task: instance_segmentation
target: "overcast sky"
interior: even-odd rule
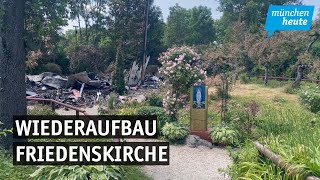
[[[181,6],[185,8],[191,8],[195,6],[200,6],[200,5],[209,7],[212,11],[212,17],[215,19],[219,19],[222,15],[222,13],[217,10],[219,4],[217,0],[154,0],[154,3],[155,5],[160,7],[161,8],[163,15],[163,19],[164,17],[165,21],[169,14],[169,7],[173,6],[177,3]],[[314,17],[318,14],[320,6],[320,0],[304,0],[304,4],[307,5],[313,5],[315,6],[315,10]],[[73,25],[77,25],[77,23],[75,22],[70,21],[68,26],[64,27],[63,30],[65,31],[69,29],[73,29],[74,28]]]

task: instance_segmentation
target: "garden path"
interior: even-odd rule
[[[217,180],[230,179],[224,176],[223,173],[219,172],[219,169],[226,169],[228,165],[232,162],[225,149],[217,148],[210,149],[206,147],[191,148],[187,146],[176,146],[170,145],[170,166],[144,166],[143,170],[145,174],[155,180],[204,180]]]
[[[142,169],[145,174],[149,177],[155,180],[215,180],[219,180],[230,179],[220,172],[219,173],[219,169],[225,169],[231,164],[231,160],[226,149],[218,148],[209,149],[208,147],[204,147],[200,146],[196,148],[192,148],[185,145],[170,145],[170,166],[143,166]],[[75,115],[74,110],[66,111],[62,109],[57,110],[58,114],[65,115]],[[98,114],[98,108],[96,107],[86,109],[87,113],[92,114]],[[146,140],[131,139],[127,141],[133,141],[137,142]]]

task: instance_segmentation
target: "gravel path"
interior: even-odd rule
[[[170,166],[144,166],[143,169],[147,176],[151,177],[155,180],[217,180],[230,179],[217,170],[221,168],[226,168],[231,162],[226,150],[218,148],[208,149],[210,148],[205,147],[191,148],[187,146],[170,146]]]
[[[219,180],[230,179],[224,176],[218,169],[227,168],[227,166],[231,164],[231,160],[226,150],[225,149],[217,148],[209,149],[208,147],[204,147],[200,146],[196,148],[192,148],[185,145],[181,146],[170,145],[170,166],[143,166],[143,170],[145,174],[155,180]],[[71,110],[70,111],[66,111],[62,109],[57,110],[58,114],[65,115],[75,115],[75,112]],[[86,110],[89,114],[97,114],[97,106]],[[135,139],[128,139],[128,141],[141,142],[149,141],[151,140]]]

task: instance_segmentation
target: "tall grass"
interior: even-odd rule
[[[281,103],[276,103],[267,100],[259,102],[261,109],[257,118],[256,127],[263,135],[258,141],[265,145],[275,153],[280,155],[285,161],[302,170],[298,177],[288,177],[284,171],[276,167],[273,163],[261,156],[253,146],[251,141],[250,141],[242,146],[239,151],[231,153],[235,163],[230,167],[230,174],[233,179],[300,179],[308,175],[312,175],[320,177],[320,119],[319,115],[310,112],[296,103],[288,101]],[[238,98],[236,102],[243,103],[250,100]]]

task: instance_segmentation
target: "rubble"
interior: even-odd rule
[[[38,94],[30,91],[26,91],[26,95],[29,96],[34,97],[38,96]]]
[[[68,104],[78,107],[91,107],[97,104],[99,97],[105,98],[112,91],[112,87],[108,77],[102,77],[102,74],[98,77],[92,73],[90,74],[91,78],[90,79],[87,72],[83,72],[69,76],[70,77],[63,77],[50,72],[46,72],[39,75],[26,75],[26,89],[27,87],[26,95],[29,96],[47,99],[52,99]]]
[[[99,80],[91,80],[88,75],[87,72],[80,72],[82,73],[75,74],[68,77],[68,86],[74,86],[78,83],[76,82],[81,82],[86,84],[90,86],[92,86],[96,88],[100,88],[101,87],[101,83],[103,83]]]
[[[160,84],[159,85],[160,81],[160,78],[155,76],[146,76],[146,80],[145,80],[143,85],[141,87],[145,89],[158,89]]]
[[[40,82],[44,85],[55,88],[56,89],[60,89],[66,87],[67,81],[67,79],[65,79],[60,76],[55,76],[53,77],[47,76]]]
[[[26,75],[26,95],[29,96],[46,99],[52,99],[77,107],[92,107],[98,104],[100,98],[105,101],[113,90],[111,82],[112,82],[111,75],[99,74],[97,75],[93,73],[82,72],[65,77],[49,72],[45,72],[38,75]],[[136,86],[126,86],[127,94],[126,96],[120,96],[116,99],[120,102],[132,101],[136,101],[141,102],[145,100],[145,93],[149,88],[154,90],[158,89],[160,80],[159,77],[153,76],[147,76],[145,81],[142,86],[134,85]]]

